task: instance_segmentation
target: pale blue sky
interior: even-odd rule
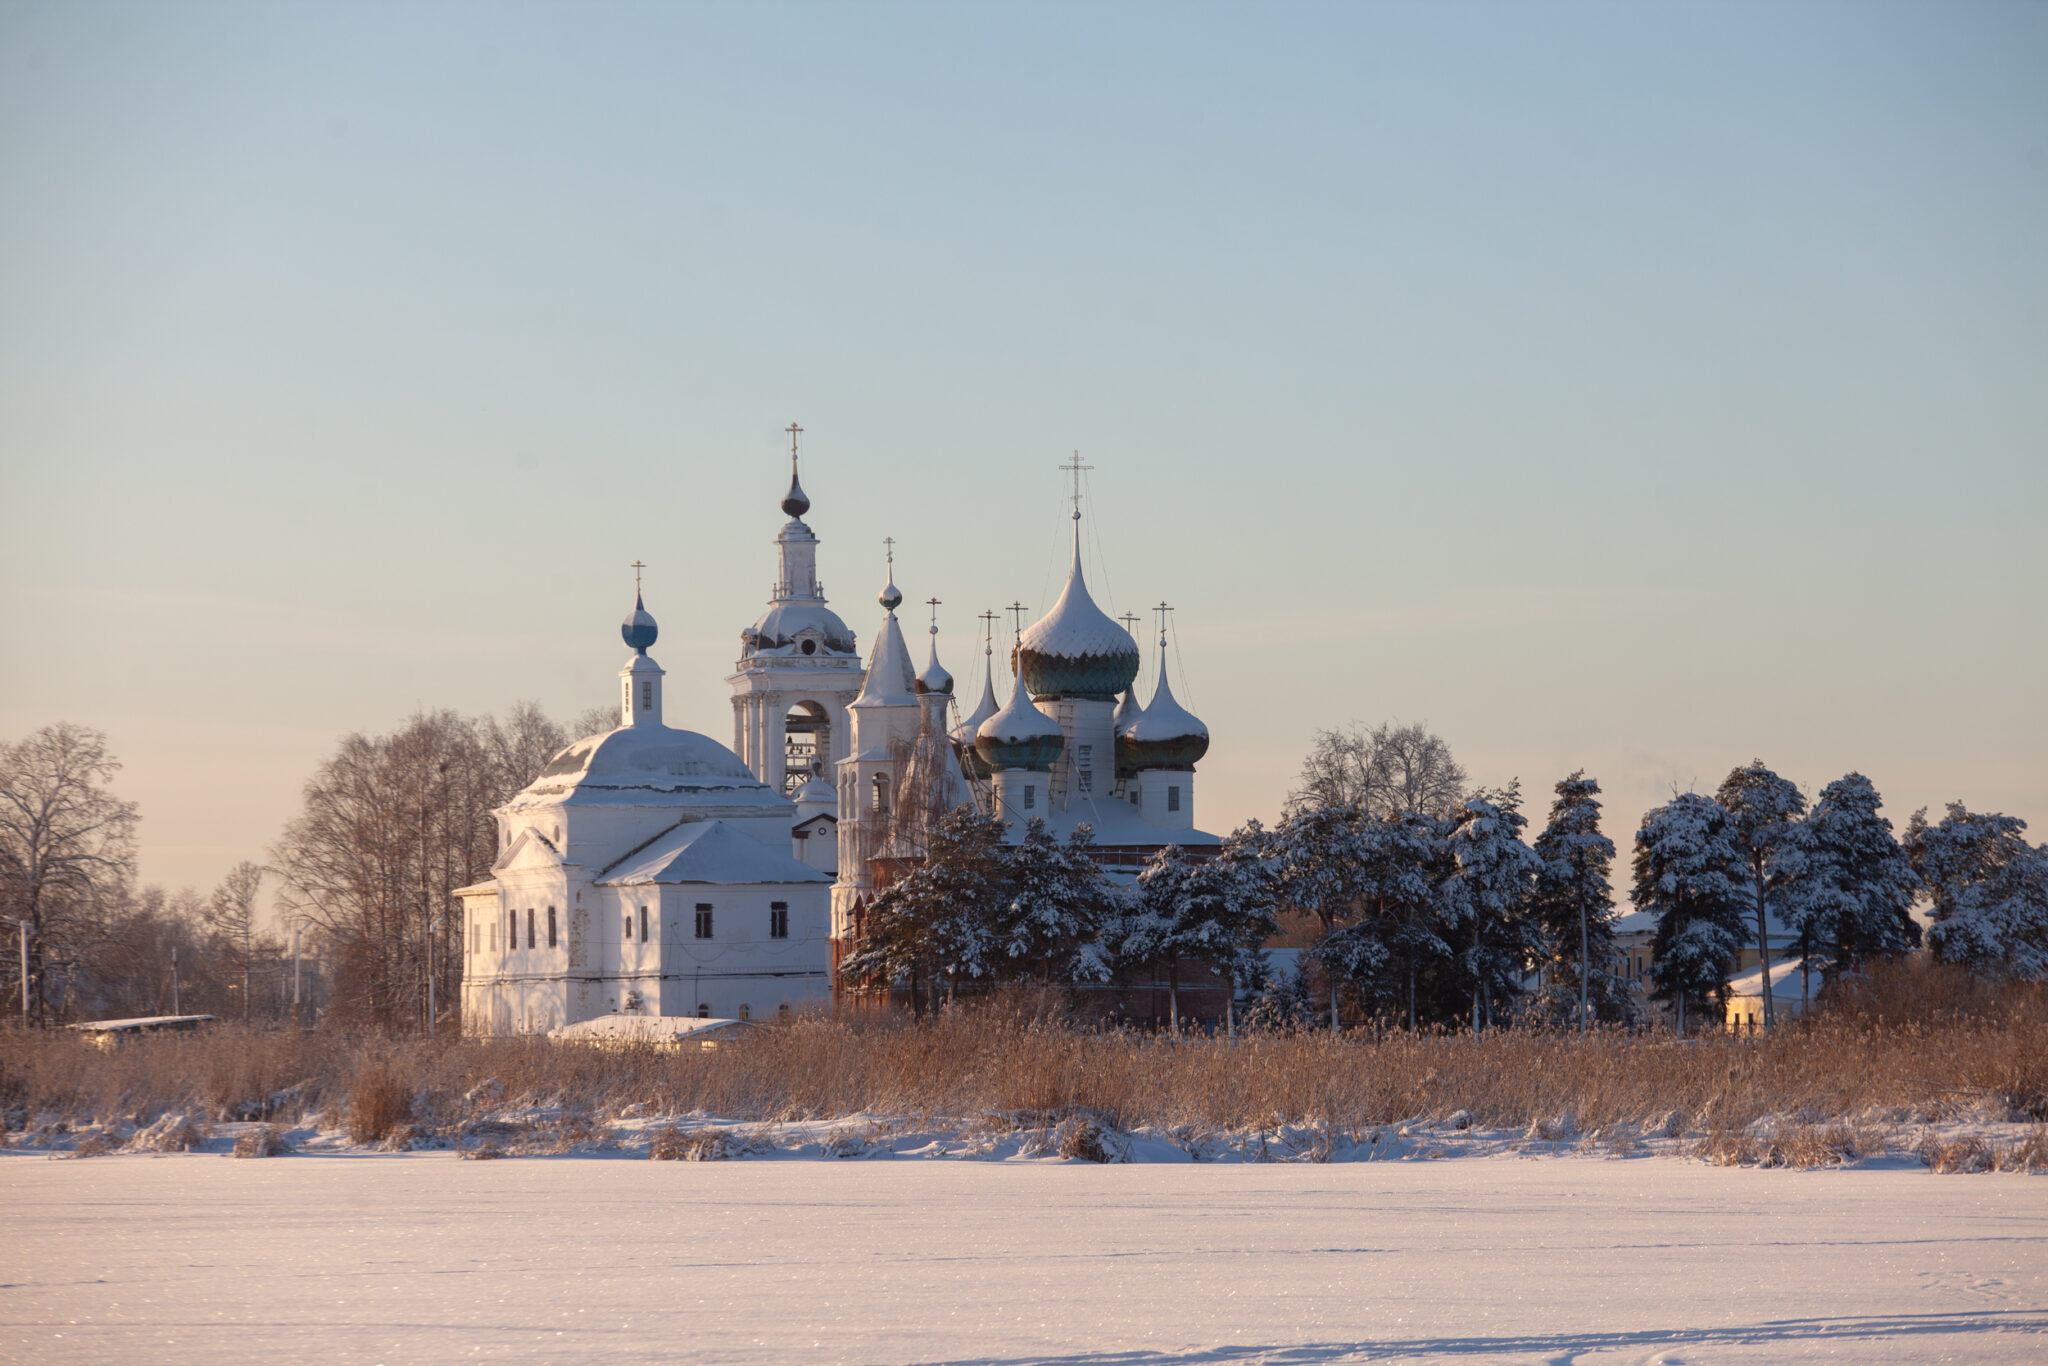
[[[1092,464],[1099,595],[1118,610],[1167,597],[1177,604],[1189,703],[1216,736],[1197,796],[1205,827],[1274,815],[1316,726],[1392,717],[1429,722],[1484,782],[1521,777],[1539,822],[1553,780],[1582,765],[1606,784],[1617,841],[1649,804],[1758,755],[1813,789],[1853,767],[1874,777],[1895,819],[1949,797],[2027,817],[2048,838],[2048,6],[2033,4],[1111,6],[0,4],[0,735],[64,717],[108,730],[144,812],[144,876],[201,885],[272,840],[311,770],[344,730],[391,728],[417,705],[496,711],[523,697],[565,714],[611,699],[632,559],[645,559],[674,722],[731,738],[725,675],[770,583],[786,422],[801,420],[827,590],[866,645],[886,534],[910,599],[943,598],[944,660],[977,688],[971,616],[1013,598],[1044,606],[1062,522],[1057,462],[1077,447]]]

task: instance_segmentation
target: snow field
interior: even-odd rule
[[[206,1153],[63,1160],[17,1152],[0,1157],[0,1357],[17,1360],[508,1361],[1282,1363],[1442,1360],[1465,1362],[2038,1361],[2048,1356],[2048,1182],[2016,1174],[1942,1178],[1907,1170],[1755,1171],[1672,1161],[1500,1158],[1450,1162],[1195,1165],[1022,1162],[834,1162],[462,1161],[450,1152],[328,1154],[241,1162]]]

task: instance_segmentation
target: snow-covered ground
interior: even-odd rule
[[[1677,1363],[1796,1360],[2030,1362],[2048,1359],[2048,1179],[2014,1174],[1939,1176],[1902,1168],[1799,1171],[1711,1167],[1670,1158],[1500,1156],[1454,1161],[1106,1165],[1033,1161],[758,1161],[701,1163],[571,1159],[460,1160],[453,1152],[318,1153],[246,1162],[206,1153],[68,1159],[15,1151],[0,1158],[0,1358],[25,1361],[515,1361],[1309,1363],[1397,1360]]]

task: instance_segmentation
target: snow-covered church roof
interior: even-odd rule
[[[832,882],[832,877],[735,829],[722,820],[682,822],[627,855],[598,875],[599,885],[666,884],[720,884],[729,885],[816,883]]]
[[[620,728],[580,740],[559,752],[534,780],[503,808],[511,812],[542,805],[662,805],[691,796],[721,806],[784,807],[786,799],[758,780],[730,749],[702,734],[659,724]]]

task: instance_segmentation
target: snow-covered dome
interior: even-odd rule
[[[1086,587],[1081,564],[1077,531],[1073,560],[1066,586],[1051,611],[1023,632],[1016,653],[1017,671],[1024,687],[1034,699],[1049,700],[1066,697],[1109,701],[1132,684],[1139,669],[1139,651],[1127,631],[1095,605]]]
[[[507,809],[568,802],[628,805],[664,805],[661,794],[701,794],[719,804],[780,805],[783,799],[755,776],[729,748],[702,734],[661,725],[628,726],[580,740],[557,753],[536,779],[507,804]]]
[[[1115,734],[1121,735],[1125,728],[1142,714],[1143,709],[1137,701],[1134,685],[1124,691],[1112,716],[1112,729]]]
[[[952,733],[952,738],[964,764],[979,778],[986,778],[991,770],[988,764],[981,756],[975,746],[981,724],[998,713],[998,709],[993,690],[992,652],[985,650],[984,689],[981,699],[975,707]]]
[[[1136,718],[1117,728],[1118,770],[1127,774],[1149,769],[1190,770],[1205,754],[1210,741],[1206,725],[1180,705],[1171,690],[1162,651],[1162,667],[1153,699]]]
[[[799,823],[818,814],[836,812],[837,797],[833,786],[815,773],[797,788],[791,798],[797,805],[796,819]]]
[[[934,628],[929,661],[925,669],[917,675],[915,682],[916,692],[921,695],[936,693],[949,694],[954,690],[955,679],[939,662],[936,652],[936,628]]]
[[[774,604],[752,628],[754,639],[750,649],[760,651],[792,648],[801,653],[802,636],[807,630],[820,643],[817,648],[840,654],[856,654],[855,637],[843,621],[820,600],[796,599]]]
[[[1058,723],[1031,702],[1027,689],[1020,684],[1012,690],[1009,701],[976,730],[976,750],[991,770],[1020,769],[1048,771],[1064,748],[1064,735]]]
[[[626,616],[621,625],[621,634],[626,645],[643,655],[657,641],[658,629],[656,621],[645,609],[640,593],[636,590],[635,608]]]

